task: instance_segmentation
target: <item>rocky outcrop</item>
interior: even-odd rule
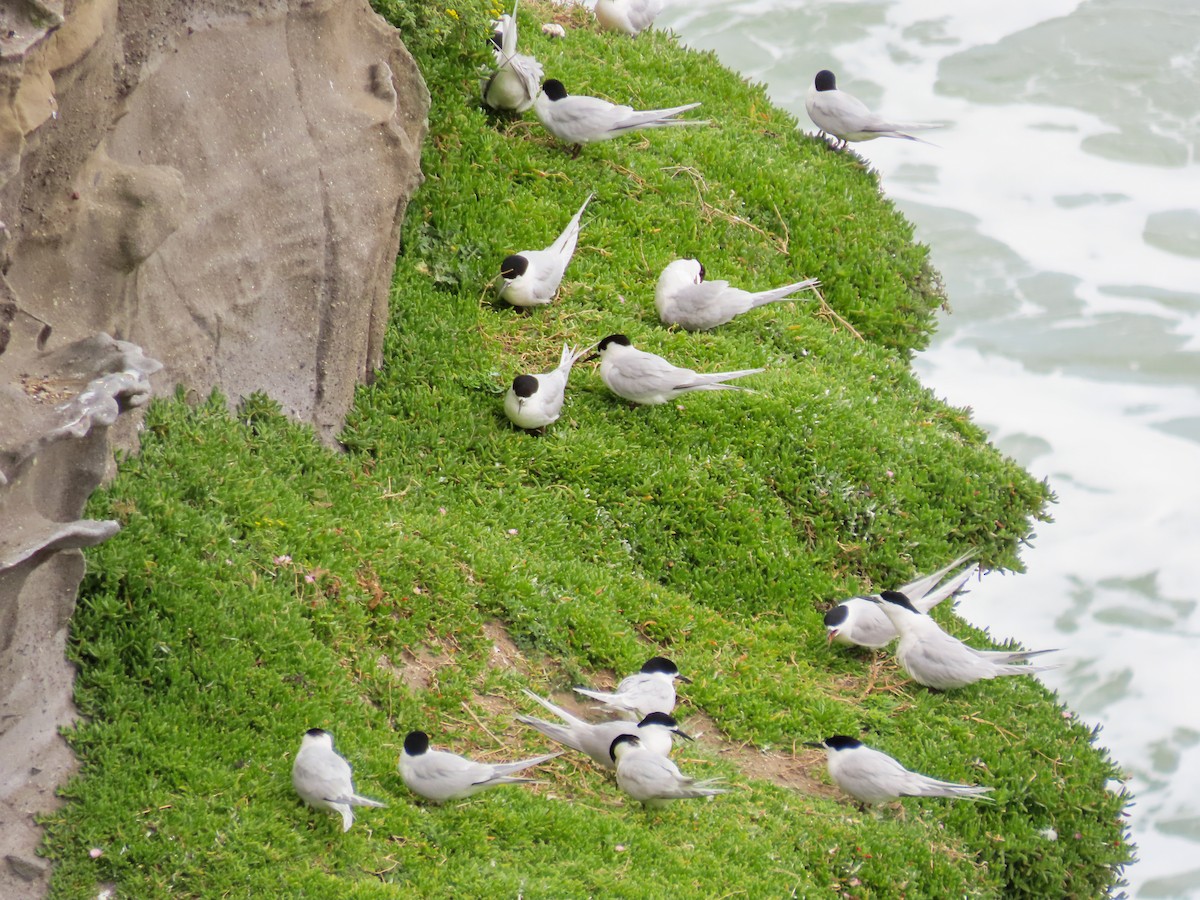
[[[419,152],[427,124],[428,92],[398,33],[358,0],[9,0],[0,4],[0,857],[0,896],[36,897],[47,883],[46,865],[36,857],[35,811],[47,809],[72,760],[57,731],[71,719],[71,670],[63,657],[66,629],[83,569],[81,549],[110,537],[117,523],[81,521],[83,505],[110,463],[110,430],[120,413],[148,400],[152,371],[159,394],[182,384],[195,395],[219,388],[232,400],[263,390],[331,443],[356,389],[380,363],[389,289],[404,210],[420,179]]]
[[[428,93],[398,34],[360,0],[120,0],[68,1],[61,26],[35,10],[24,24],[0,22],[0,218],[4,223],[0,267],[23,308],[53,325],[57,337],[69,340],[101,332],[138,344],[165,364],[159,391],[180,383],[201,394],[219,386],[232,400],[261,389],[331,440],[351,402],[354,389],[379,364],[387,300],[404,208],[420,177],[417,157],[426,126]],[[48,0],[16,0],[33,10]],[[46,33],[31,43],[38,22]]]
[[[53,806],[55,789],[73,771],[74,761],[58,731],[73,718],[72,692],[73,670],[64,655],[68,624],[85,564],[80,549],[101,542],[118,530],[117,522],[81,520],[83,505],[104,474],[111,458],[107,433],[123,410],[144,404],[150,396],[149,376],[161,367],[135,346],[100,334],[49,352],[37,350],[37,340],[9,324],[10,344],[0,359],[0,536],[0,853],[6,864],[0,871],[0,897],[30,897],[45,883],[46,867],[33,853],[40,837],[33,817]]]

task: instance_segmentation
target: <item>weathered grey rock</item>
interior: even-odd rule
[[[110,441],[115,427],[132,446],[137,418],[121,414],[150,398],[148,375],[164,362],[155,390],[169,394],[179,382],[199,396],[218,386],[233,401],[263,390],[332,442],[358,385],[379,365],[400,222],[420,178],[419,151],[427,126],[428,92],[398,34],[358,0],[0,0],[0,855],[0,897],[39,897],[48,871],[34,853],[40,839],[34,812],[49,810],[74,761],[57,731],[72,718],[72,670],[63,657],[66,629],[84,567],[80,549],[106,539],[118,525],[80,520],[85,501],[111,464]]]
[[[41,838],[33,816],[54,807],[54,790],[73,771],[74,759],[58,732],[73,719],[72,688],[74,672],[64,656],[68,625],[85,562],[79,548],[99,543],[118,531],[117,522],[81,520],[83,505],[103,477],[111,456],[107,431],[123,410],[142,405],[150,398],[149,376],[162,366],[133,345],[100,334],[49,352],[38,349],[38,334],[16,328],[0,361],[0,851],[9,863],[0,873],[0,897],[31,897],[31,881],[44,890],[48,869],[32,854]]]
[[[379,365],[400,219],[419,178],[419,149],[427,125],[428,93],[398,34],[360,0],[79,0],[66,3],[65,21],[15,57],[0,61],[0,218],[6,227],[0,266],[22,308],[51,324],[57,338],[71,340],[101,331],[138,344],[166,365],[158,389],[169,392],[177,382],[202,395],[218,386],[233,400],[261,389],[332,441],[359,384]]]

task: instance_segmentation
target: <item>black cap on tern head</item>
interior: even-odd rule
[[[670,728],[677,728],[678,724],[674,717],[662,712],[657,711],[647,714],[638,724],[639,728],[646,725],[659,725]]]
[[[306,731],[305,734],[308,737],[319,737],[328,734],[325,730],[318,728],[311,728]]]
[[[677,720],[672,716],[662,712],[657,711],[647,714],[638,724],[639,728],[651,725],[657,725],[665,727],[671,730],[686,740],[694,740],[692,737],[680,729]]]
[[[826,739],[823,743],[825,747],[835,750],[852,749],[863,745],[860,741],[852,737],[841,735],[835,735]]]
[[[616,344],[626,346],[632,346],[629,338],[623,334],[612,334],[602,339],[597,345],[597,352],[602,352],[611,344]]]
[[[428,750],[430,742],[427,734],[420,730],[410,732],[406,737],[404,743],[404,752],[410,756],[418,756],[423,754]]]
[[[827,628],[836,628],[845,623],[849,616],[849,608],[843,604],[839,604],[826,612],[824,616],[824,623]]]
[[[527,259],[521,255],[517,254],[513,254],[506,257],[502,262],[500,272],[502,277],[510,280],[525,274],[529,264]]]
[[[903,592],[889,590],[881,591],[879,596],[885,601],[902,607],[919,614],[919,612],[912,604],[908,597]]]
[[[666,657],[660,656],[655,656],[648,660],[643,665],[640,670],[642,673],[649,674],[657,673],[678,676],[679,671],[675,663]]]
[[[542,90],[550,100],[555,101],[560,100],[568,96],[566,89],[562,82],[556,79],[547,79],[542,86]]]
[[[512,384],[513,393],[518,397],[523,398],[528,398],[538,391],[539,385],[538,380],[533,376],[527,374],[523,374],[515,377]]]
[[[497,50],[503,50],[503,31],[498,27],[492,34],[489,39],[490,44]]]
[[[814,83],[815,89],[820,92],[836,90],[836,78],[832,71],[823,69],[817,73]]]
[[[615,763],[617,759],[616,751],[618,746],[625,743],[629,743],[633,746],[637,746],[641,743],[639,739],[636,735],[628,734],[623,734],[616,736],[610,745],[609,756]]]

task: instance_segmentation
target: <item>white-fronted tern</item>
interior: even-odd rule
[[[550,372],[539,374],[522,374],[515,377],[505,398],[504,409],[509,420],[518,427],[529,430],[544,429],[559,418],[564,401],[566,387],[572,365],[593,348],[572,348],[565,343],[558,367]]]
[[[351,765],[334,750],[332,736],[324,730],[315,728],[307,731],[303,737],[292,767],[292,783],[298,795],[311,807],[341,814],[343,832],[349,831],[354,821],[353,806],[382,808],[387,804],[355,794]]]
[[[1029,658],[1056,650],[1022,651],[990,651],[973,649],[945,632],[934,619],[916,609],[904,594],[893,591],[883,591],[876,602],[898,631],[900,638],[896,653],[900,665],[916,683],[940,690],[948,690],[969,685],[981,680],[1040,672],[1054,667],[1035,666],[1023,664]]]
[[[615,31],[634,36],[651,26],[664,7],[664,0],[597,0],[594,9],[595,17],[603,30]]]
[[[575,251],[581,227],[581,216],[594,195],[589,194],[578,211],[551,245],[542,250],[524,250],[506,257],[501,263],[499,296],[513,306],[527,307],[549,304],[558,290],[566,269]]]
[[[512,15],[502,15],[494,24],[495,31],[491,37],[497,70],[482,81],[481,88],[484,103],[494,109],[520,113],[529,109],[540,91],[540,85],[543,75],[543,67],[534,57],[517,53],[517,0]]]
[[[545,129],[564,143],[572,146],[572,155],[577,157],[584,144],[608,140],[624,134],[646,129],[671,126],[708,125],[705,120],[678,120],[673,117],[701,105],[697,102],[672,108],[638,111],[629,106],[614,104],[599,98],[583,95],[569,95],[561,82],[555,79],[547,79],[534,103],[535,112]]]
[[[632,347],[629,338],[622,334],[613,334],[602,339],[596,347],[601,360],[600,377],[613,393],[635,404],[656,405],[671,401],[685,393],[698,390],[751,390],[747,388],[723,383],[730,380],[762,372],[762,368],[712,373],[698,373],[693,370],[675,366],[662,357]]]
[[[682,774],[676,764],[668,758],[643,747],[637,735],[624,734],[616,737],[610,746],[610,754],[615,764],[617,784],[624,792],[647,808],[663,806],[671,800],[707,797],[727,792],[726,788],[718,787],[722,779],[699,780]]]
[[[937,780],[908,770],[894,758],[880,751],[868,747],[855,738],[837,735],[820,742],[807,742],[805,746],[825,749],[827,753],[827,765],[830,776],[841,789],[863,804],[889,803],[902,797],[933,797],[967,799],[991,799],[981,796],[994,789],[988,787],[960,784]]]
[[[673,712],[676,702],[675,680],[690,684],[690,679],[680,674],[676,664],[661,655],[648,660],[639,671],[622,679],[614,692],[605,692],[576,687],[575,692],[598,701],[634,721],[639,721],[655,711],[669,715]]]
[[[706,281],[704,266],[694,259],[679,259],[668,264],[661,273],[655,288],[655,304],[661,321],[668,325],[678,325],[688,331],[708,330],[729,322],[736,316],[766,304],[781,301],[799,291],[819,285],[819,279],[811,278],[772,290],[754,293],[732,287],[726,280]]]
[[[856,596],[843,601],[825,613],[824,619],[829,641],[848,646],[858,646],[878,649],[885,646],[899,636],[896,629],[871,596]],[[915,608],[926,613],[943,600],[958,593],[966,582],[977,573],[978,568],[972,564],[943,583],[938,584],[944,576],[973,557],[975,550],[961,556],[946,566],[927,576],[923,576],[897,589],[909,598]]]
[[[504,784],[536,783],[534,779],[512,777],[515,773],[559,756],[561,751],[517,762],[493,764],[477,762],[447,751],[429,750],[429,736],[421,731],[413,731],[406,736],[398,767],[404,784],[415,794],[436,803],[466,798],[481,791]]]
[[[530,691],[524,690],[526,695],[563,720],[564,724],[553,723],[527,715],[516,715],[517,720],[534,728],[550,739],[587,755],[597,764],[608,769],[616,768],[610,752],[613,740],[619,735],[630,734],[637,736],[646,750],[665,756],[669,755],[673,747],[672,734],[687,740],[693,740],[679,726],[673,717],[661,712],[652,712],[636,724],[622,720],[614,720],[598,723],[589,723]]]
[[[806,95],[806,109],[810,118],[822,133],[831,135],[839,139],[838,149],[844,148],[848,141],[869,141],[883,136],[930,143],[907,132],[942,127],[937,124],[891,122],[872,112],[856,97],[837,89],[835,74],[828,70],[821,70],[816,76]]]

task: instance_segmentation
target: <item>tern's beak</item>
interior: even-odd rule
[[[811,748],[821,749],[825,749],[825,746],[823,742],[804,742],[803,746]]]
[[[676,735],[688,741],[694,741],[695,738],[677,728],[674,732]]]
[[[688,677],[681,674],[677,675],[678,680],[686,684],[693,684],[692,679],[688,678]]]

